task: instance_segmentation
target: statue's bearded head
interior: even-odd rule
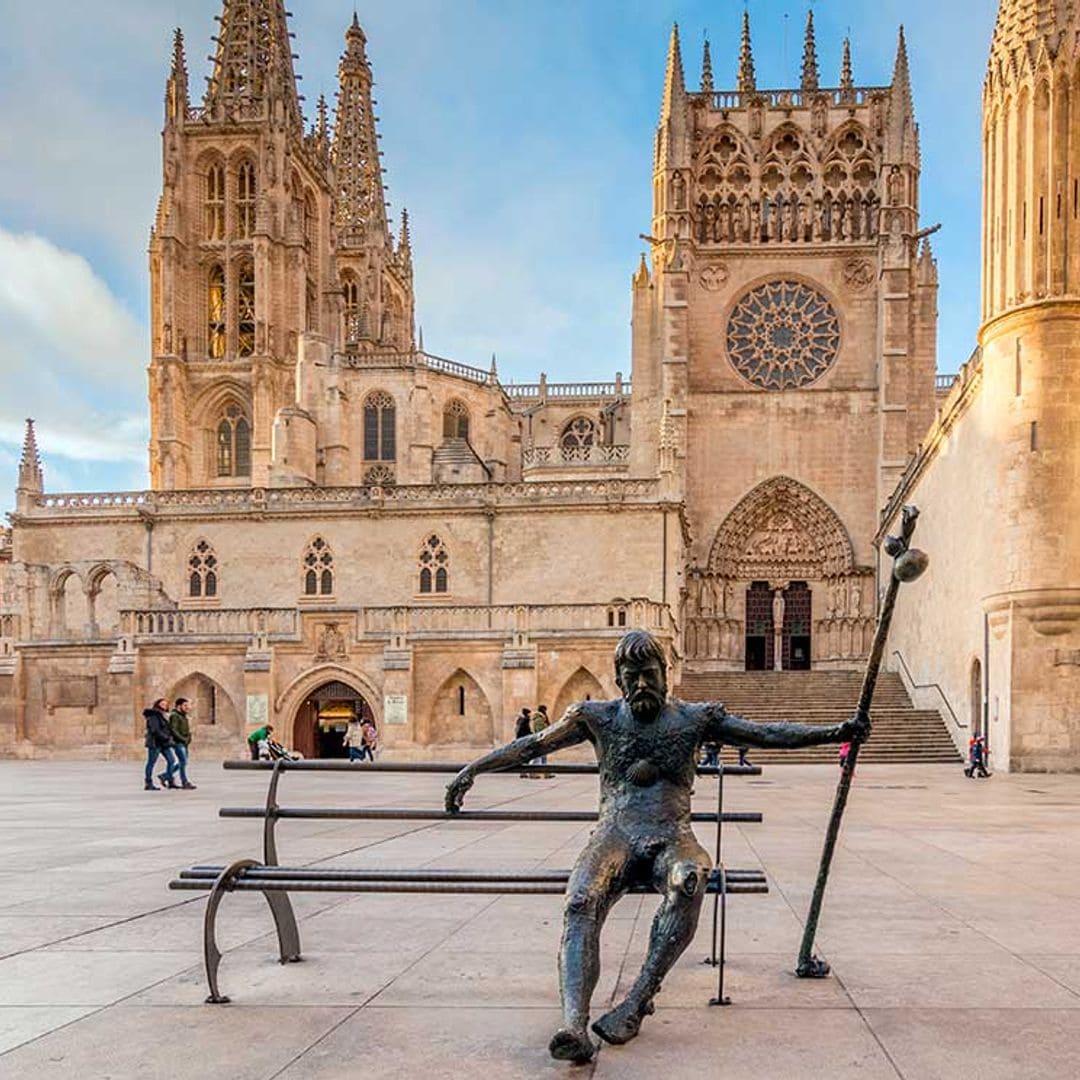
[[[667,698],[666,667],[666,658],[662,648],[652,635],[644,631],[632,631],[624,636],[617,647],[615,657],[616,681],[635,718],[641,721],[650,722],[660,714]]]

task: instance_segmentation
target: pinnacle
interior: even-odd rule
[[[805,91],[818,90],[820,81],[814,24],[813,11],[808,11],[805,35],[802,68],[801,88]]]
[[[43,492],[43,476],[33,420],[28,418],[26,422],[24,439],[19,466],[19,478],[18,485],[20,490]]]
[[[25,432],[20,465],[40,466],[40,458],[36,440],[35,426],[33,418],[27,418],[25,422]]]
[[[750,19],[748,10],[744,10],[743,17],[738,79],[738,89],[740,93],[747,93],[756,90],[756,79],[751,38]]]
[[[714,90],[713,73],[712,67],[710,44],[708,38],[704,38],[701,83],[701,92],[706,93],[712,93]]]
[[[840,86],[841,90],[850,90],[854,89],[854,81],[850,38],[845,38],[843,44],[843,55],[841,71]]]

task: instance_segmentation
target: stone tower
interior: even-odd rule
[[[994,432],[996,519],[989,523],[996,539],[998,599],[987,602],[992,640],[1001,639],[1011,677],[1012,720],[1011,753],[1023,760],[1053,720],[1074,727],[1075,693],[1061,682],[1069,668],[1059,665],[1046,672],[1047,655],[1069,656],[1079,639],[1075,587],[1080,578],[1080,416],[1077,375],[1080,358],[1080,128],[1075,114],[1080,58],[1080,5],[1062,0],[1003,0],[998,14],[984,90],[984,196],[981,348],[987,430]],[[1044,701],[1051,689],[1061,704],[1072,694],[1071,712]]]
[[[683,644],[687,657],[734,668],[748,663],[751,587],[777,601],[760,621],[770,667],[789,663],[791,619],[780,602],[794,585],[814,595],[798,597],[801,661],[836,666],[853,662],[865,651],[866,624],[875,602],[870,569],[877,513],[934,417],[937,266],[919,228],[920,155],[904,35],[901,30],[891,85],[857,86],[847,42],[837,83],[822,85],[812,13],[808,17],[798,86],[772,90],[757,85],[749,16],[744,14],[734,90],[714,90],[715,51],[707,45],[699,90],[687,89],[677,27],[671,32],[654,153],[652,267],[639,269],[633,283],[633,471],[653,475],[659,462],[661,417],[666,416],[679,461],[675,494],[685,499],[693,540],[688,559],[684,624],[708,623]]]

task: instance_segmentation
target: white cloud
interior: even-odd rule
[[[83,258],[35,234],[17,234],[0,227],[0,443],[5,446],[4,465],[23,440],[25,416],[35,418],[51,490],[62,477],[77,476],[95,488],[110,487],[122,477],[128,483],[146,463],[145,346],[143,328]],[[10,492],[14,487],[13,469],[4,468],[11,482],[2,486]]]

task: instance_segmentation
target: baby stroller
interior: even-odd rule
[[[261,740],[258,749],[260,759],[276,761],[276,760],[297,761],[303,760],[303,754],[287,749],[281,744],[272,740]]]

